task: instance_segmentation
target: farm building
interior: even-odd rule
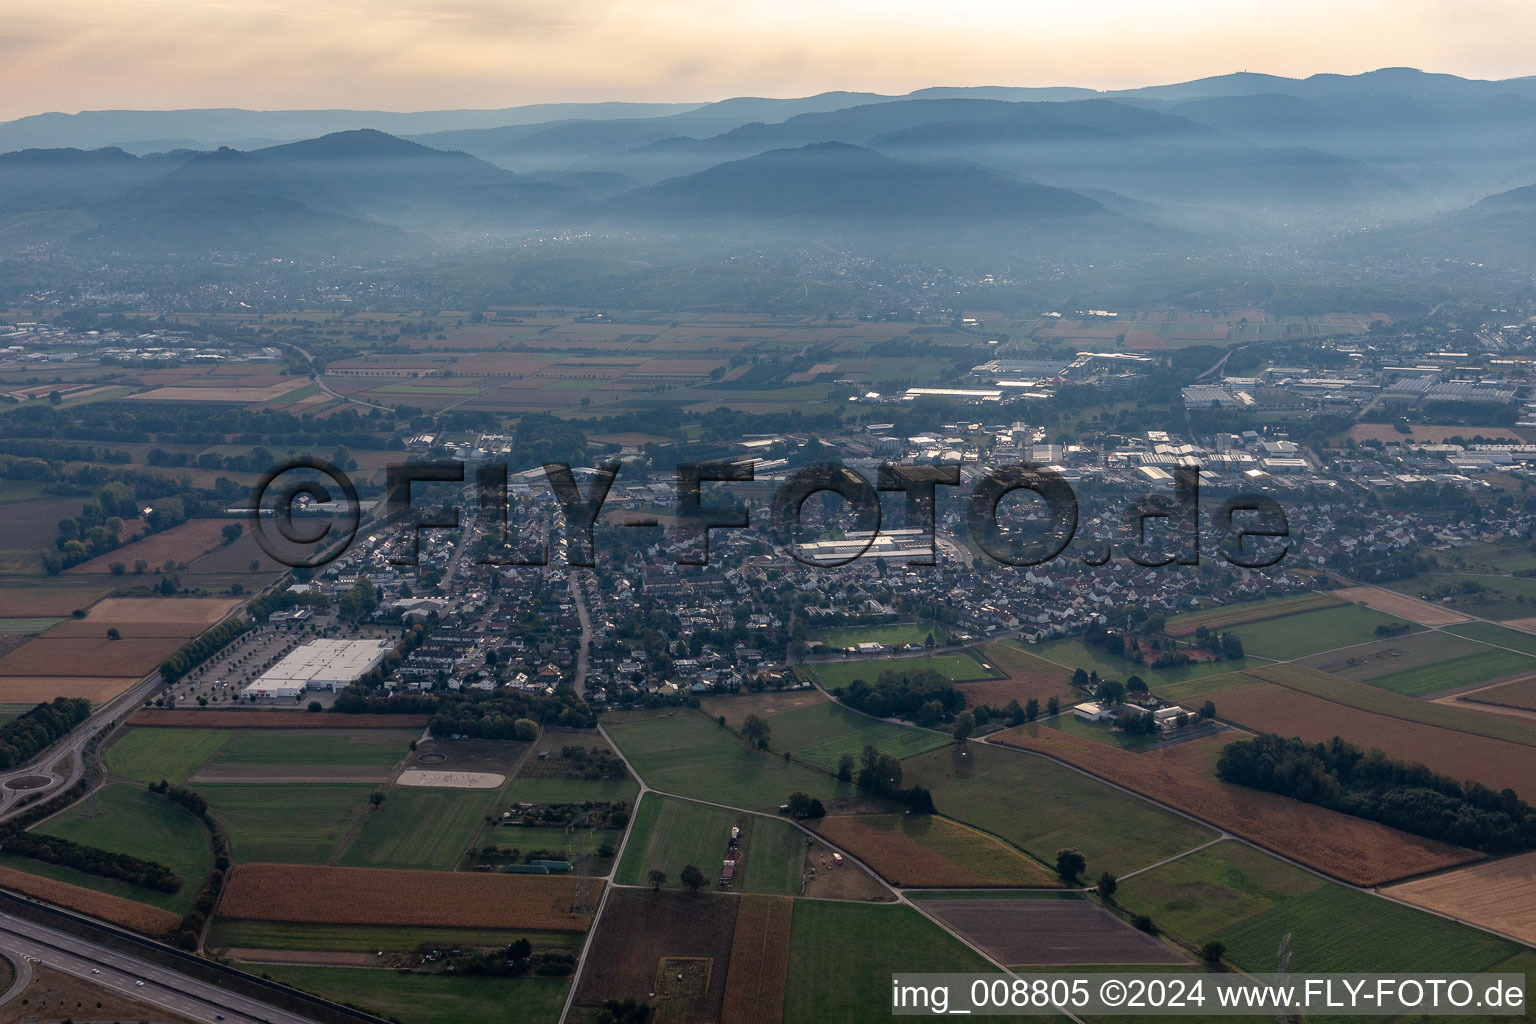
[[[296,648],[242,691],[247,697],[293,698],[307,689],[335,691],[341,689],[378,665],[394,645],[388,640],[351,640],[317,639]]]
[[[1072,710],[1077,717],[1090,721],[1100,721],[1113,717],[1114,707],[1098,702],[1086,702],[1075,705]]]

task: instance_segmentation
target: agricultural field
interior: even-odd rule
[[[1484,704],[1492,707],[1507,708],[1536,713],[1536,677],[1530,677],[1490,687],[1460,694],[1457,700],[1471,704]]]
[[[942,628],[930,622],[913,622],[879,625],[843,627],[809,630],[806,635],[808,642],[819,642],[833,648],[851,648],[863,643],[876,643],[892,647],[913,644],[923,644],[931,637],[935,644],[942,645],[947,641],[947,635]]]
[[[1234,840],[1226,840],[1122,881],[1115,900],[1131,911],[1146,914],[1162,929],[1194,947],[1223,930],[1269,910],[1276,905],[1330,885],[1325,879],[1293,866],[1269,854]],[[1239,964],[1255,971],[1261,968]]]
[[[1165,685],[1236,671],[1262,663],[1260,659],[1250,656],[1237,660],[1219,660],[1158,669],[1136,664],[1126,658],[1091,647],[1075,637],[1028,646],[1029,653],[1063,667],[1070,673],[1079,668],[1087,672],[1097,671],[1101,677],[1124,681],[1132,674],[1140,675],[1154,691]],[[1012,641],[1004,641],[1005,645],[1012,645]]]
[[[722,1018],[738,915],[745,898],[732,894],[616,889],[609,896],[600,927],[593,937],[575,999],[575,1007],[595,1007],[608,999],[635,998],[655,1004],[657,1017],[663,1021],[718,1021]],[[664,966],[668,968],[665,988],[659,986]]]
[[[511,781],[505,791],[505,801],[539,804],[552,803],[606,802],[623,801],[632,804],[639,792],[639,785],[633,779],[617,780],[597,780],[517,776]]]
[[[219,909],[220,917],[261,921],[345,925],[387,925],[508,930],[585,931],[591,914],[572,910],[583,890],[589,892],[595,907],[597,881],[567,876],[417,871],[241,863],[235,867]]]
[[[1425,626],[1436,627],[1469,621],[1466,616],[1441,606],[1411,598],[1393,591],[1371,586],[1357,586],[1334,591],[1333,595],[1343,600],[1362,605],[1375,611]]]
[[[1496,647],[1510,649],[1536,657],[1536,635],[1522,630],[1503,627],[1491,623],[1473,621],[1447,627],[1443,631]]]
[[[132,784],[109,785],[35,828],[34,832],[162,863],[173,870],[184,882],[177,893],[165,893],[59,866],[20,858],[4,858],[10,866],[161,908],[182,916],[189,911],[212,867],[212,855],[206,827],[188,811],[164,797]]]
[[[708,886],[716,885],[724,858],[731,855],[727,848],[731,826],[741,827],[736,876],[732,888],[739,892],[790,895],[799,895],[806,847],[805,835],[783,820],[727,810],[718,807],[648,794],[637,809],[629,841],[615,878],[622,885],[650,885],[649,872],[658,869],[668,875],[667,888],[681,888],[679,876],[683,867],[692,864],[704,872]]]
[[[1001,838],[1043,862],[1054,864],[1057,851],[1074,847],[1084,854],[1093,877],[1105,869],[1120,875],[1214,839],[1214,832],[1051,761],[973,742],[964,748],[948,747],[905,760],[903,785],[921,784],[931,791],[938,812]]]
[[[60,881],[34,873],[31,869],[40,865],[33,861],[16,861],[27,866],[19,868],[9,866],[0,857],[0,886],[84,914],[95,917],[150,937],[169,938],[182,921],[180,915],[134,899],[128,899],[82,886]]]
[[[1337,605],[1340,601],[1332,594],[1319,592],[1290,597],[1238,603],[1171,617],[1166,621],[1165,632],[1176,637],[1192,636],[1201,625],[1213,631],[1229,631],[1234,627],[1253,622],[1267,620]]]
[[[377,969],[261,964],[257,969],[261,973],[314,994],[414,1024],[497,1024],[507,1019],[508,1007],[517,1007],[517,1019],[532,1024],[555,1024],[559,1019],[571,980],[565,978],[523,977],[477,977],[399,972]]]
[[[1403,833],[1368,821],[1268,793],[1224,783],[1213,775],[1214,758],[1231,737],[1222,735],[1137,754],[1037,725],[1025,725],[996,736],[998,741],[1055,757],[1104,779],[1140,793],[1340,879],[1359,885],[1373,885],[1481,859],[1480,854]],[[1090,874],[1102,870],[1081,843],[1076,845],[1088,858]],[[1140,867],[1160,858],[1147,855]],[[1141,836],[1153,835],[1150,830],[1137,830]],[[1109,869],[1123,875],[1126,867]]]
[[[289,786],[221,783],[200,785],[198,789],[229,836],[234,860],[238,863],[269,862],[300,864],[325,864],[365,809],[372,786],[343,784],[294,784]]]
[[[184,784],[230,740],[232,733],[217,730],[169,729],[134,726],[122,734],[105,752],[105,761],[108,769],[113,775],[148,784],[164,779],[178,785]]]
[[[483,947],[505,946],[519,938],[527,938],[536,948],[569,948],[580,945],[582,937],[579,933],[484,928],[426,927],[304,924],[217,918],[211,927],[208,942],[209,948],[226,949],[231,948],[375,953],[379,951],[394,952],[411,952],[422,948]]]
[[[766,720],[771,730],[770,747],[775,751],[789,751],[798,759],[829,772],[835,771],[842,756],[847,754],[857,761],[865,745],[874,745],[880,752],[903,758],[951,742],[945,735],[877,720],[832,702],[778,714]]]
[[[994,643],[979,648],[985,662],[1002,674],[1002,678],[968,682],[957,686],[965,696],[968,708],[983,705],[996,709],[1004,708],[1013,700],[1024,706],[1031,699],[1036,699],[1043,708],[1052,696],[1066,702],[1072,697],[1071,671],[1010,644]]]
[[[130,573],[140,559],[151,570],[158,570],[168,562],[179,565],[190,562],[224,543],[223,528],[233,523],[241,526],[239,520],[206,518],[189,520],[162,532],[145,535],[118,548],[71,567],[65,573],[75,575],[108,574],[113,564],[125,566]]]
[[[1512,569],[1501,567],[1490,573],[1430,573],[1388,583],[1390,589],[1431,603],[1443,609],[1500,621],[1526,618],[1536,614],[1536,579],[1503,575]]]
[[[765,719],[787,712],[826,703],[827,699],[821,692],[813,688],[808,689],[757,693],[745,692],[730,696],[706,697],[701,700],[701,709],[708,718],[725,717],[729,726],[738,730],[748,715],[756,715]]]
[[[604,730],[648,784],[664,793],[774,813],[793,791],[804,792],[825,800],[854,794],[853,787],[798,764],[786,762],[779,756],[749,750],[739,738],[695,711],[679,710],[672,712],[605,715]]]
[[[1352,604],[1294,613],[1232,627],[1229,631],[1242,638],[1245,653],[1273,660],[1291,660],[1326,651],[1366,644],[1379,639],[1378,627],[1420,629],[1417,625]]]
[[[881,673],[888,669],[901,672],[933,671],[956,683],[992,678],[999,674],[983,666],[981,661],[967,654],[941,654],[930,656],[884,660],[878,659],[858,659],[841,662],[815,663],[806,667],[815,674],[822,686],[829,690],[837,690],[850,684],[858,678],[872,684]]]
[[[730,955],[720,1024],[758,1024],[782,1020],[784,995],[786,987],[794,901],[786,897],[748,896],[741,899]]]
[[[349,730],[333,733],[316,730],[289,731],[236,731],[207,764],[208,768],[253,769],[269,766],[362,766],[389,767],[399,762],[408,752],[410,742],[419,734],[402,730]]]
[[[1248,670],[1245,675],[1361,710],[1477,736],[1483,736],[1536,747],[1536,734],[1526,723],[1513,718],[1444,704],[1419,700],[1295,664],[1276,664]]]
[[[891,884],[904,887],[1052,887],[1062,884],[1053,872],[996,838],[938,815],[891,815],[830,816],[812,824],[817,832],[876,871]]]
[[[89,584],[51,580],[46,585],[8,581],[0,591],[0,618],[10,619],[44,617],[59,619],[70,617],[75,610],[88,610],[91,606],[111,592],[111,588],[105,588],[93,581]]]
[[[848,1024],[881,1024],[890,1020],[890,978],[893,973],[912,970],[916,965],[929,972],[992,972],[996,968],[914,908],[897,905],[882,906],[813,900],[796,900],[790,935],[788,979],[784,997],[783,1024],[822,1024],[828,1020]]]
[[[1391,897],[1428,909],[1456,917],[1536,945],[1536,853],[1527,853],[1403,883],[1384,890]]]
[[[931,901],[924,910],[1006,966],[1184,965],[1190,960],[1172,946],[1138,930],[1095,903],[1082,899],[1007,899],[971,898]]]
[[[1514,651],[1497,649],[1475,641],[1443,632],[1409,635],[1306,658],[1300,663],[1311,668],[1363,682],[1410,697],[1419,697],[1536,670],[1536,659]]]
[[[1536,748],[1486,737],[1458,734],[1440,728],[1362,711],[1272,684],[1260,682],[1216,696],[1219,717],[1255,732],[1267,732],[1314,742],[1326,742],[1337,735],[1363,748],[1378,749],[1395,759],[1415,761],[1459,781],[1475,780],[1497,791],[1510,786],[1530,798],[1536,798]]]
[[[471,847],[496,802],[496,792],[437,789],[414,789],[397,786],[389,788],[382,804],[363,813],[362,823],[335,861],[344,866],[452,870]]]

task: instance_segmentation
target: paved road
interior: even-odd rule
[[[582,590],[577,578],[577,571],[573,569],[568,572],[570,590],[581,627],[573,685],[578,697],[585,698],[585,687],[588,671],[590,647],[592,638],[591,621]]]
[[[9,914],[0,913],[0,948],[22,960],[80,978],[122,996],[141,1000],[158,1008],[201,1021],[223,1020],[235,1024],[311,1024],[312,1019],[288,1012],[172,970]]]

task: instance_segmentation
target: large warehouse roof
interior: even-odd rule
[[[343,685],[354,681],[381,662],[393,645],[390,640],[355,640],[315,639],[297,648],[260,676],[254,685],[268,687],[290,683],[307,684],[311,683]]]

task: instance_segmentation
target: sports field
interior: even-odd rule
[[[853,786],[798,764],[787,762],[779,755],[751,751],[738,737],[696,711],[681,710],[631,716],[606,716],[604,729],[648,784],[662,792],[773,813],[796,790],[824,799],[853,793]]]
[[[889,646],[913,644],[924,644],[930,636],[936,644],[946,643],[947,637],[942,628],[930,622],[913,622],[878,625],[842,627],[807,631],[807,640],[820,642],[835,648],[853,647],[862,643],[877,643]]]
[[[703,871],[708,886],[716,887],[733,825],[742,829],[736,879],[731,888],[739,892],[798,895],[806,845],[803,833],[783,821],[696,803],[649,794],[641,801],[616,879],[621,884],[650,885],[649,872],[659,870],[667,875],[666,888],[681,888],[680,873],[689,863]]]
[[[943,735],[874,719],[835,703],[824,703],[788,712],[766,719],[771,731],[770,746],[775,751],[791,751],[795,757],[828,771],[835,771],[842,755],[850,755],[857,761],[865,745],[873,745],[881,752],[902,758],[946,744],[950,741]]]
[[[207,800],[211,810],[229,835],[234,860],[239,863],[264,862],[308,864],[325,864],[363,810],[373,786],[332,784],[248,785],[219,783],[199,785],[198,790]]]
[[[788,978],[783,1011],[783,1024],[825,1024],[828,1020],[849,1024],[882,1024],[890,1020],[890,975],[916,968],[929,972],[992,972],[995,968],[918,911],[906,906],[877,906],[814,900],[796,900],[792,920]]]
[[[396,786],[388,788],[383,804],[364,811],[361,825],[335,860],[344,866],[453,870],[473,843],[498,799],[494,791],[411,788]]]
[[[973,743],[964,748],[948,747],[904,760],[904,785],[921,784],[929,789],[939,812],[1011,842],[1044,863],[1054,863],[1058,850],[1075,847],[1087,858],[1089,875],[1095,879],[1102,870],[1121,875],[1199,845],[1215,836],[1215,832],[1044,758]]]

